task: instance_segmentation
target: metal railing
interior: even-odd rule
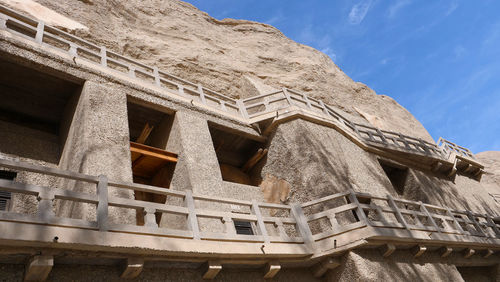
[[[242,241],[247,242],[305,244],[311,246],[320,241],[365,227],[380,229],[397,229],[480,237],[485,240],[500,238],[500,222],[494,220],[492,215],[453,210],[445,207],[394,198],[390,196],[382,197],[351,191],[339,193],[304,203],[287,205],[221,198],[193,194],[189,191],[177,191],[145,185],[112,181],[105,176],[93,176],[10,160],[0,159],[0,166],[19,172],[24,171],[52,176],[60,179],[85,183],[95,187],[95,194],[79,192],[5,180],[0,180],[0,190],[15,193],[35,196],[38,200],[37,214],[32,215],[6,211],[0,212],[0,221],[4,221],[73,228],[162,236],[198,240],[225,241]],[[57,216],[52,203],[56,200],[62,200],[78,203],[96,205],[96,221],[91,221]],[[167,195],[167,202],[163,204],[112,196],[108,193],[109,187]],[[144,216],[144,226],[114,223],[109,217],[109,207],[116,207],[133,210]],[[252,224],[255,235],[241,235],[236,232],[234,221],[246,221]],[[178,217],[174,221],[169,216],[180,216],[185,220],[181,227],[169,227],[159,226],[155,214],[161,213],[169,223],[183,223]],[[135,212],[130,219],[135,222]],[[207,219],[212,221],[205,223],[201,223]],[[467,241],[468,236],[461,239]]]
[[[440,147],[421,139],[394,132],[380,130],[374,127],[352,122],[341,115],[331,106],[326,104],[322,101],[290,89],[283,89],[266,94],[239,100],[233,99],[217,92],[162,71],[155,67],[146,65],[108,50],[104,46],[99,46],[36,20],[22,15],[0,4],[0,29],[4,29],[42,45],[65,52],[76,58],[85,60],[136,79],[144,81],[169,90],[176,95],[200,102],[208,107],[248,120],[282,109],[295,106],[335,120],[353,132],[369,145],[390,147],[407,152],[431,155],[443,158],[444,153],[441,149],[455,151],[460,155],[473,158],[472,153],[467,149],[454,144],[441,138]],[[441,143],[441,139],[444,142],[444,148]]]

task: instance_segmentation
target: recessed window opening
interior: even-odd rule
[[[170,188],[170,183],[172,179],[177,159],[177,154],[165,150],[170,135],[171,129],[173,123],[174,115],[160,111],[134,103],[128,102],[127,106],[129,127],[131,156],[131,163],[134,183],[150,185],[166,188]],[[135,199],[140,200],[164,204],[166,201],[166,196],[164,195],[135,191]],[[140,226],[144,224],[142,211],[137,213],[137,221]],[[156,213],[156,220],[159,225],[161,218],[161,213]]]
[[[7,191],[4,191],[0,190],[0,211],[8,211],[10,208],[11,197],[12,197],[11,193]],[[16,172],[8,171],[4,170],[0,170],[0,179],[7,180],[13,180],[16,178],[17,174]]]
[[[214,147],[218,160],[223,180],[230,182],[255,186],[259,185],[261,180],[258,171],[262,166],[266,159],[267,151],[265,144],[238,134],[233,133],[228,130],[219,129],[213,126],[209,126],[210,131]]]
[[[236,233],[242,235],[254,235],[254,234],[251,222],[247,221],[236,221],[235,219],[234,224],[236,231]]]
[[[405,186],[408,174],[408,168],[403,166],[402,166],[382,160],[379,159],[379,163],[396,191],[399,195],[403,195],[404,194]]]
[[[1,152],[32,159],[41,160],[58,165],[73,116],[81,91],[84,82],[55,73],[51,74],[26,67],[16,63],[0,60],[0,131],[2,135],[0,142]]]

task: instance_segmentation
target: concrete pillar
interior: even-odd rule
[[[109,180],[132,182],[131,157],[130,155],[126,97],[125,93],[118,91],[110,84],[99,83],[87,80],[84,85],[74,113],[59,165],[60,168],[92,175],[106,175]],[[62,201],[56,208],[56,214],[60,216],[69,216],[91,220],[95,220],[95,209],[86,204],[77,204],[67,201]],[[135,211],[109,207],[109,219],[113,222],[135,224]],[[63,181],[60,186],[76,191],[95,194],[96,189],[95,185],[79,183],[72,181]],[[109,187],[109,197],[133,198],[133,191]]]
[[[207,121],[195,114],[182,111],[176,112],[167,146],[167,150],[179,153],[179,157],[175,172],[172,181],[172,187],[177,190],[193,190],[193,193],[206,195],[221,196],[223,192],[222,187],[222,178],[216,154],[209,130]]]

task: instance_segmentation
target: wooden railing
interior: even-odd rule
[[[468,149],[464,147],[458,145],[441,137],[440,137],[437,144],[446,154],[446,157],[448,157],[453,153],[460,156],[472,159],[475,159],[474,154]]]
[[[438,206],[394,198],[390,196],[383,197],[350,191],[335,194],[301,204],[286,205],[195,195],[190,191],[178,191],[138,184],[120,182],[109,180],[105,175],[93,176],[10,160],[0,159],[0,166],[18,172],[24,171],[52,176],[58,179],[88,184],[95,187],[95,193],[85,193],[6,180],[0,180],[0,190],[17,194],[32,195],[38,199],[37,214],[24,214],[13,211],[0,211],[0,221],[4,221],[73,228],[151,235],[196,240],[254,242],[271,244],[278,243],[303,244],[314,247],[317,242],[365,227],[380,229],[399,229],[451,234],[471,237],[480,237],[486,240],[500,238],[500,222],[492,215],[453,210]],[[96,205],[96,221],[91,221],[57,216],[53,206],[54,200],[63,200],[78,203]],[[162,204],[111,196],[108,190],[113,189],[125,189],[167,195],[167,202]],[[109,210],[110,206],[133,210],[144,216],[144,225],[121,224],[110,221]],[[251,223],[254,235],[242,235],[236,233],[234,221],[245,221]],[[161,213],[168,226],[159,225],[154,213]],[[130,221],[135,222],[134,212]]]
[[[473,157],[469,150],[442,139],[444,143],[440,147],[421,139],[394,132],[380,130],[374,127],[349,121],[335,110],[333,106],[327,105],[323,101],[310,97],[305,94],[286,88],[266,94],[239,100],[233,99],[217,92],[162,71],[155,67],[146,65],[108,50],[104,46],[99,46],[56,28],[46,25],[42,21],[38,21],[22,15],[0,4],[0,30],[3,29],[47,47],[55,48],[69,54],[75,58],[85,60],[136,79],[170,90],[169,95],[173,94],[199,102],[208,107],[248,121],[263,115],[293,106],[305,109],[316,114],[332,118],[357,135],[370,146],[383,146],[411,153],[429,155],[439,158],[444,158],[444,150],[457,152],[461,156]]]

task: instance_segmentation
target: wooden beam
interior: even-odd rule
[[[172,162],[177,162],[177,154],[173,153],[157,148],[133,142],[130,142],[130,148],[131,152],[133,152],[159,158],[165,160]]]
[[[388,243],[382,247],[382,252],[383,252],[382,256],[385,257],[389,257],[396,249],[395,245],[390,243]]]
[[[454,250],[450,247],[445,247],[441,248],[441,258],[444,258],[449,256],[453,251]]]
[[[484,251],[483,254],[483,258],[487,258],[494,254],[494,251],[490,249],[488,249]]]
[[[244,172],[248,172],[250,170],[267,154],[268,150],[269,149],[264,149],[260,148],[244,165],[242,168],[243,173]]]
[[[314,277],[319,278],[323,276],[328,270],[333,269],[341,265],[340,258],[334,257],[336,258],[329,258],[325,260],[320,262],[314,266],[313,266],[311,270],[314,276]]]
[[[270,262],[266,264],[266,265],[264,273],[264,279],[270,279],[274,277],[281,269],[281,265],[277,262]]]
[[[209,261],[205,264],[204,269],[203,279],[214,279],[218,273],[222,270],[222,266],[220,262],[214,261]]]
[[[415,258],[417,258],[424,254],[427,249],[425,246],[421,245],[418,245],[413,248],[414,259]]]
[[[139,136],[136,140],[136,143],[144,144],[147,139],[149,136],[154,127],[155,126],[151,126],[151,128],[148,123],[146,123],[143,128],[140,135]]]
[[[469,258],[475,254],[475,250],[470,248],[469,248],[465,250],[464,253],[464,258],[467,258],[465,259]]]
[[[45,281],[47,278],[53,267],[53,256],[37,255],[32,257],[26,266],[24,281]]]
[[[432,167],[432,171],[435,172],[440,171],[438,170],[442,167],[442,163],[440,161],[436,161]]]
[[[143,258],[128,258],[125,263],[124,268],[123,266],[123,271],[120,277],[123,279],[133,279],[139,276],[143,269],[144,263],[144,262]]]

